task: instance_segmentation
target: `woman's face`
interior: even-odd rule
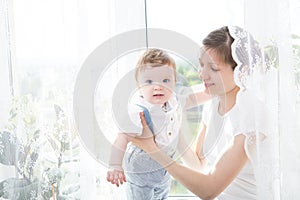
[[[234,81],[234,76],[232,67],[228,64],[223,61],[220,57],[213,49],[208,49],[210,50],[203,50],[203,51],[200,56],[199,63],[200,61],[200,71],[199,75],[200,79],[204,82],[205,88],[205,92],[211,94],[209,95],[217,96],[221,96],[232,90],[236,85]]]
[[[162,65],[164,66],[156,67],[148,67],[144,70],[140,72],[138,80],[140,91],[144,99],[153,104],[163,105],[163,104],[169,100],[173,93],[173,91],[175,87],[175,76],[174,69],[166,65]]]

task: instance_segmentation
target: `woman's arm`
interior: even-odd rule
[[[137,146],[143,149],[155,160],[163,166],[171,175],[188,189],[195,194],[204,200],[207,199],[212,199],[219,195],[234,179],[243,167],[247,161],[247,157],[244,148],[244,144],[245,136],[241,134],[235,137],[230,145],[227,149],[221,156],[218,161],[215,165],[213,170],[208,174],[204,174],[186,167],[173,161],[170,157],[160,150],[155,144],[152,136],[150,137],[152,134],[144,121],[143,116],[141,116],[143,126],[144,126],[143,137],[142,139],[138,138],[133,138],[133,143]]]
[[[203,165],[206,165],[206,161],[205,156],[203,153],[203,144],[206,133],[206,125],[202,122],[200,126],[200,130],[201,130],[196,141],[196,144],[195,151],[197,155],[197,156],[201,161]]]
[[[196,149],[192,149],[191,146],[191,141],[189,145],[188,142],[189,141],[190,141],[194,138],[189,138],[189,140],[185,139],[190,135],[191,135],[190,131],[191,131],[188,126],[188,124],[183,123],[181,129],[179,136],[178,149],[177,147],[179,154],[180,154],[183,161],[187,166],[197,171],[201,171],[205,166],[205,161],[203,158],[203,157],[198,156],[198,149],[196,145]],[[201,130],[199,135],[204,135],[205,133],[205,127],[201,126]],[[196,143],[200,143],[200,142],[199,138],[197,141],[199,141]]]
[[[184,164],[193,169],[197,171],[201,171],[204,167],[204,166],[197,156],[197,154],[193,151],[191,147],[186,145],[184,140],[182,139],[180,139],[179,142],[180,143],[178,149],[180,155],[182,160],[183,160]]]

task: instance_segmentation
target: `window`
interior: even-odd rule
[[[11,50],[13,63],[6,68],[6,72],[2,74],[6,92],[5,97],[9,96],[9,74],[8,67],[13,68],[14,88],[15,92],[14,103],[10,108],[10,115],[3,117],[8,119],[4,126],[17,127],[9,129],[10,133],[21,138],[22,147],[30,147],[30,152],[20,155],[22,165],[18,166],[14,163],[9,163],[12,171],[18,170],[12,176],[29,179],[31,190],[20,192],[33,197],[43,195],[48,197],[58,195],[84,199],[80,195],[84,194],[85,199],[93,199],[100,197],[115,199],[123,199],[124,188],[117,189],[106,182],[106,167],[95,161],[81,143],[72,120],[72,99],[74,86],[77,75],[83,62],[92,51],[108,39],[122,32],[146,27],[146,21],[148,27],[169,29],[184,34],[200,43],[199,39],[211,29],[211,23],[204,22],[196,26],[187,26],[190,22],[200,18],[205,18],[205,13],[198,10],[199,2],[195,0],[185,3],[181,1],[145,1],[135,0],[131,1],[111,0],[98,1],[94,0],[80,1],[64,0],[44,1],[30,0],[25,2],[18,0],[11,2],[5,0],[0,3],[8,6],[9,24],[2,24],[2,30],[9,30],[11,38],[4,37],[3,43],[9,41],[11,46],[6,46],[7,50]],[[129,52],[126,59],[119,58],[111,67],[111,74],[102,80],[105,84],[99,84],[98,90],[102,90],[108,84],[114,85],[136,62],[137,55]],[[183,60],[179,56],[176,60],[178,64],[178,72],[188,78],[188,83],[183,83],[187,86],[197,82],[195,70]],[[174,198],[182,196],[194,196],[177,182],[173,181],[170,195]],[[108,111],[98,110],[99,118],[109,134],[113,128],[113,122],[104,120],[109,116]],[[44,188],[43,193],[37,193],[38,189],[33,187],[37,180],[42,181],[39,189]],[[100,109],[107,109],[106,103],[95,101],[95,109],[100,102]],[[38,137],[41,143],[31,141],[31,137]],[[111,98],[111,90],[107,90],[106,97]],[[196,119],[195,112],[191,111],[192,118]],[[197,123],[193,123],[194,130],[197,130]],[[8,58],[4,51],[2,57]],[[216,16],[215,21],[221,23]],[[111,48],[117,48],[117,44]],[[5,19],[4,14],[1,19]]]
[[[107,183],[105,162],[97,162],[95,157],[83,143],[77,132],[73,118],[73,102],[74,86],[80,70],[86,59],[95,49],[120,33],[143,28],[157,28],[171,30],[189,38],[200,44],[203,37],[213,29],[226,25],[250,26],[254,24],[261,28],[266,24],[250,19],[259,12],[250,3],[261,5],[259,0],[213,0],[209,1],[189,0],[128,0],[53,0],[49,1],[43,0],[0,0],[0,7],[0,92],[0,182],[1,192],[6,184],[19,184],[25,187],[14,188],[9,191],[7,199],[17,199],[17,195],[29,199],[57,199],[61,198],[80,199],[124,199],[124,187],[117,188]],[[278,30],[275,40],[281,48],[277,53],[281,56],[280,63],[281,67],[278,75],[281,79],[280,95],[280,113],[281,147],[280,151],[282,168],[282,199],[292,199],[300,194],[296,184],[299,171],[295,166],[299,166],[299,153],[295,147],[299,146],[299,120],[300,112],[299,71],[300,33],[298,23],[300,6],[298,0],[285,0],[271,5],[264,4],[262,15],[270,17],[269,29],[282,29],[281,25],[287,25],[286,21],[288,17],[279,15],[275,21],[270,13],[286,4],[290,4],[290,31],[284,27],[284,34]],[[115,86],[124,75],[133,69],[141,49],[135,49],[113,60],[97,84],[94,98],[97,121],[108,140],[113,141],[115,127],[111,112],[111,101]],[[185,78],[186,82],[178,82],[189,88],[198,83],[196,70],[183,58],[175,52],[169,51],[176,59],[178,73]],[[173,179],[169,199],[198,199],[178,182]],[[193,133],[197,133],[201,111],[201,105],[188,113]],[[292,35],[292,46],[284,40],[291,31]],[[119,48],[118,43],[112,43],[110,48],[118,52]],[[151,35],[144,35],[151,47]],[[289,59],[292,54],[289,50],[293,50],[293,59]],[[108,153],[104,147],[103,152]],[[0,195],[0,199],[6,198]],[[289,98],[281,97],[285,95]]]

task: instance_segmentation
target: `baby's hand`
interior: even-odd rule
[[[118,188],[120,184],[123,184],[123,182],[126,182],[126,178],[123,170],[119,170],[114,169],[107,171],[107,181],[113,183],[111,184],[115,184]]]

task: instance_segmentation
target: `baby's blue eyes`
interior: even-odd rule
[[[154,82],[151,80],[146,80],[145,82],[148,84],[152,84]]]
[[[164,79],[163,82],[166,83],[170,82],[170,79]]]
[[[146,80],[145,83],[149,84],[153,84],[153,80]],[[162,82],[165,83],[169,83],[170,81],[170,79],[163,79]]]

